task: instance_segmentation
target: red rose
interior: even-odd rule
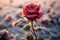
[[[25,17],[29,20],[33,20],[32,21],[40,18],[40,17],[44,14],[40,12],[39,14],[40,5],[35,5],[37,4],[29,3],[31,4],[24,5],[23,8],[23,13]]]

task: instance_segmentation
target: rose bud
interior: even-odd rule
[[[3,34],[4,37],[8,37],[8,32],[5,31]]]
[[[54,0],[50,5],[50,7],[54,7],[56,2]]]
[[[41,22],[42,24],[47,25],[49,23],[47,22],[49,21],[45,20]]]
[[[10,16],[8,16],[6,20],[6,21],[11,22],[12,21],[12,17]]]

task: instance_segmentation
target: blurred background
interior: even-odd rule
[[[28,20],[24,17],[22,13],[23,13],[22,10],[22,5],[24,5],[30,3],[40,4],[41,6],[40,11],[44,13],[44,14],[41,19],[40,19],[35,22],[34,23],[34,28],[36,33],[38,37],[38,40],[60,40],[60,30],[59,32],[60,28],[60,0],[0,0],[0,39],[5,38],[4,40],[6,39],[7,40],[29,40],[28,37],[28,36],[31,37],[30,39],[33,40],[35,40],[34,35],[33,35],[31,31],[31,27],[30,29],[31,23],[28,21],[30,20]],[[7,37],[4,37],[6,36],[7,34]],[[34,36],[32,37],[31,38],[32,35]],[[4,34],[5,36],[2,35]],[[15,24],[16,23],[18,24]],[[28,35],[28,34],[29,34],[30,35]]]

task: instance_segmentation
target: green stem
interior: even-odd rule
[[[32,30],[34,35],[36,39],[37,40],[37,34],[36,36],[35,31],[33,25],[33,21],[31,21]]]

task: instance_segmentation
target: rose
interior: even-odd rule
[[[10,16],[9,15],[6,19],[7,22],[11,22],[12,21],[12,17]]]
[[[8,33],[6,31],[3,35],[4,37],[8,37]]]
[[[47,20],[43,20],[41,23],[45,25],[47,25],[49,21]]]
[[[23,7],[23,13],[24,15],[27,19],[32,21],[40,18],[43,14],[42,12],[39,12],[39,10],[41,6],[39,5],[33,4],[35,3],[29,3],[31,4],[23,5],[22,9]]]

